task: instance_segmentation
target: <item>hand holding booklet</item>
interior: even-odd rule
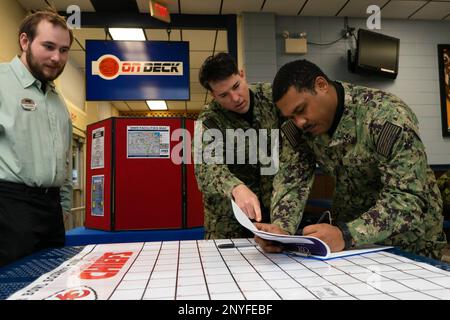
[[[384,250],[393,248],[390,246],[371,245],[332,253],[328,245],[318,238],[309,236],[285,235],[272,233],[259,230],[255,226],[233,200],[231,200],[234,214],[239,223],[254,234],[262,239],[279,242],[285,246],[285,252],[318,259],[322,260],[326,260],[360,254]]]

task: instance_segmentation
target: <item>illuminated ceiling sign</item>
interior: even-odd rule
[[[152,17],[165,22],[170,23],[171,21],[170,17],[170,13],[167,7],[164,5],[154,1],[150,0],[149,2],[150,8],[150,13]]]

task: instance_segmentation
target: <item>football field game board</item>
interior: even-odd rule
[[[288,254],[267,254],[254,244],[253,239],[233,239],[229,240],[202,240],[88,245],[76,255],[29,285],[11,295],[8,299],[109,300],[283,300],[292,299],[300,300],[345,299],[407,299],[439,299],[450,300],[450,272],[423,262],[418,262],[387,251],[383,251],[323,261]],[[234,241],[235,247],[222,249],[217,245]]]

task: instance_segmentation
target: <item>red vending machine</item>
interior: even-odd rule
[[[86,195],[86,219],[85,226],[89,228],[110,231],[194,228],[203,226],[203,211],[202,196],[195,179],[191,151],[191,140],[194,130],[194,120],[182,118],[126,118],[114,117],[87,126]],[[184,151],[190,161],[181,162],[179,158]],[[172,159],[172,151],[177,158]]]

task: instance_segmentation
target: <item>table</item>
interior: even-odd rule
[[[134,242],[157,241],[182,240],[199,240],[204,238],[204,228],[202,227],[181,229],[159,230],[129,231],[106,231],[90,229],[83,227],[77,227],[66,232],[66,246],[75,246],[91,244],[114,243]]]
[[[0,269],[0,280],[16,271],[16,278],[5,279],[18,281],[18,286],[9,289],[7,296],[24,286],[24,282],[17,275],[17,271],[28,267],[37,273],[48,267],[51,271],[27,287],[27,291],[17,292],[9,297],[15,299],[51,299],[150,300],[154,299],[163,300],[239,300],[243,299],[264,300],[308,299],[312,300],[333,299],[450,299],[450,266],[444,263],[403,252],[397,249],[326,261],[321,261],[284,254],[266,254],[254,245],[253,239],[191,240],[104,244],[54,249],[17,263],[6,270]],[[40,265],[43,257],[47,262],[52,259],[58,262],[65,259],[58,267]],[[219,249],[217,244],[233,242],[239,247],[228,249]]]

